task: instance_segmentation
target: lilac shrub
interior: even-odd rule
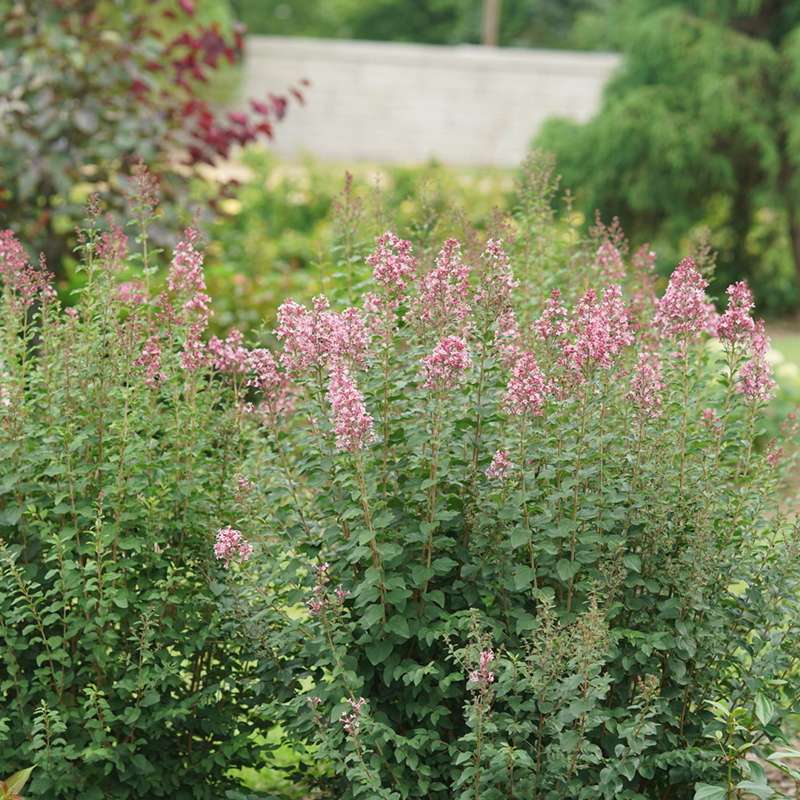
[[[618,227],[598,227],[584,240],[533,197],[506,228],[506,241],[492,234],[479,255],[449,238],[430,262],[416,258],[413,244],[390,231],[378,239],[353,306],[338,308],[321,296],[308,309],[289,300],[281,307],[268,380],[251,399],[254,444],[246,468],[259,493],[260,523],[242,535],[261,537],[252,558],[231,576],[228,602],[258,646],[265,692],[289,742],[329,768],[320,785],[336,798],[689,798],[699,790],[733,791],[736,781],[764,779],[745,751],[769,754],[785,714],[797,709],[797,530],[777,509],[782,457],[760,443],[762,412],[772,392],[763,324],[754,320],[752,297],[743,283],[730,287],[727,311],[715,313],[700,260],[683,259],[659,294],[648,248],[630,254]],[[724,700],[742,711],[731,739],[710,703]]]
[[[251,737],[260,703],[252,662],[246,658],[246,644],[218,610],[221,574],[235,570],[251,554],[251,545],[228,521],[246,526],[252,487],[240,467],[247,444],[241,397],[247,389],[236,339],[204,342],[210,311],[197,232],[188,231],[166,265],[166,284],[158,291],[152,267],[162,262],[141,236],[137,246],[114,224],[106,224],[95,206],[81,240],[85,286],[74,308],[61,308],[44,269],[32,264],[11,232],[0,233],[0,387],[0,732],[0,776],[34,763],[29,796],[55,798],[213,798],[231,788],[230,768],[252,763],[256,756]],[[257,373],[268,386],[269,356],[247,350]],[[153,215],[156,198],[146,194],[138,204],[143,231]]]

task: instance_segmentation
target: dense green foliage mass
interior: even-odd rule
[[[773,314],[797,307],[800,264],[800,105],[800,6],[794,3],[738,2],[715,3],[656,0],[623,0],[610,6],[606,15],[597,16],[597,36],[624,53],[625,63],[607,88],[601,112],[586,125],[554,120],[543,130],[538,143],[555,152],[567,185],[576,190],[579,204],[588,214],[601,207],[605,215],[618,215],[635,241],[652,241],[669,261],[699,226],[711,227],[713,245],[719,250],[717,290],[731,279],[745,277],[751,281],[762,309]]]
[[[236,13],[253,33],[412,42],[435,44],[477,43],[481,40],[482,0],[375,0],[371,2],[360,0],[305,0],[301,2],[286,2],[282,0],[231,0]],[[600,0],[502,0],[499,30],[500,45],[565,48],[582,46],[588,41],[581,26],[576,30],[573,26],[582,13],[606,5]]]

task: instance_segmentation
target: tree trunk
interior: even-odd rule
[[[501,0],[484,0],[483,5],[482,32],[482,45],[494,47],[498,45],[499,39],[500,12]]]

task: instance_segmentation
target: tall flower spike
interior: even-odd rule
[[[544,374],[539,367],[535,357],[531,352],[525,352],[516,360],[503,400],[503,406],[508,413],[518,416],[524,415],[539,416],[543,413],[543,408],[550,390],[550,385]]]
[[[763,320],[759,320],[755,325],[755,329],[750,343],[751,357],[741,368],[738,379],[737,390],[752,402],[767,402],[773,395],[776,384],[772,376],[772,371],[767,361],[767,354],[769,347],[769,340],[766,335]]]
[[[338,364],[332,370],[329,383],[328,398],[331,408],[336,445],[339,450],[353,453],[362,450],[374,440],[374,422],[372,416],[367,412],[364,399],[344,365]]]
[[[377,239],[376,248],[366,259],[368,265],[373,268],[373,278],[387,293],[397,296],[402,296],[406,288],[416,275],[417,263],[412,253],[412,245],[410,241],[401,239],[391,232],[387,231]]]
[[[741,343],[750,341],[754,334],[756,327],[751,315],[754,307],[753,295],[746,282],[742,281],[732,284],[727,288],[728,302],[726,310],[717,321],[716,330],[718,338],[722,341],[731,344]]]
[[[705,292],[708,283],[696,268],[695,262],[690,258],[686,258],[681,261],[672,274],[665,294],[657,301],[654,322],[661,336],[667,338],[691,340],[697,337],[704,331],[708,330],[713,323],[715,315],[713,308]]]
[[[628,398],[643,418],[657,418],[661,412],[663,385],[661,361],[657,353],[644,350],[639,356],[632,380]]]
[[[452,238],[445,241],[436,259],[435,268],[420,278],[420,292],[413,302],[410,315],[412,320],[423,327],[441,333],[462,333],[466,330],[471,310],[469,302],[469,280],[470,268],[462,262],[460,242]]]
[[[422,359],[423,387],[439,391],[453,388],[461,377],[471,367],[471,359],[467,345],[463,338],[455,336],[449,336],[440,340],[431,354]]]

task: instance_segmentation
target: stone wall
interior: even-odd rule
[[[584,121],[596,111],[604,84],[620,60],[614,54],[491,48],[472,46],[437,46],[250,36],[241,96],[260,97],[268,91],[283,91],[303,77],[311,82],[304,107],[293,102],[288,118],[276,128],[275,151],[291,157],[307,153],[326,160],[343,161],[362,160],[389,163],[418,162],[433,158],[452,164],[508,166],[518,164],[543,120],[556,114]]]

